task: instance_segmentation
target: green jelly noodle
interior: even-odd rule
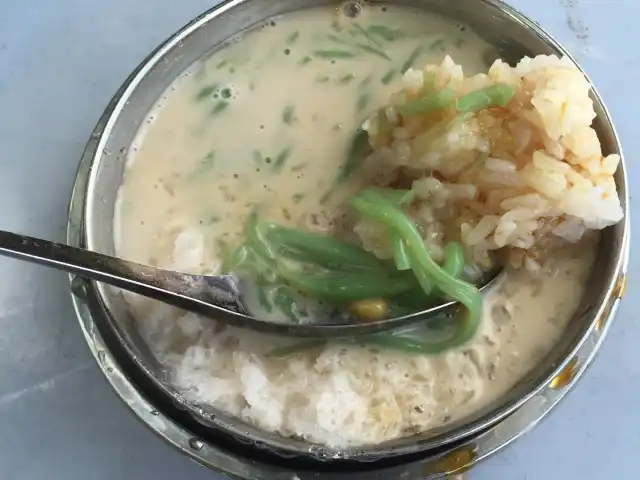
[[[364,273],[345,271],[346,265],[354,262],[357,257],[356,251],[364,254],[363,260],[370,255],[357,247],[344,245],[336,240],[271,225],[271,232],[279,232],[278,241],[285,249],[293,246],[326,266],[332,258],[332,252],[339,252],[332,265],[341,268],[341,272],[324,273],[320,272],[310,275],[308,271],[297,271],[283,263],[279,263],[279,273],[291,286],[313,297],[343,303],[353,300],[372,298],[392,298],[412,292],[414,299],[417,284],[423,296],[435,300],[444,294],[460,302],[465,308],[459,310],[455,318],[455,333],[448,338],[438,341],[429,341],[418,336],[399,333],[383,333],[353,338],[338,339],[339,343],[373,345],[415,354],[436,354],[463,344],[472,339],[478,329],[482,314],[482,297],[477,288],[459,278],[464,266],[464,252],[460,244],[452,241],[445,246],[443,266],[433,260],[414,223],[399,207],[411,201],[412,197],[405,191],[394,191],[375,189],[365,189],[351,199],[351,205],[361,216],[375,220],[387,227],[394,249],[394,260],[395,274],[379,269],[377,264],[363,261],[361,267],[368,270]],[[268,353],[274,357],[282,357],[323,345],[324,341],[308,341],[274,349]],[[294,240],[287,247],[287,235]],[[305,245],[313,245],[313,241],[317,244],[305,250]]]
[[[515,93],[515,88],[505,84],[498,83],[483,89],[473,91],[459,98],[456,103],[457,110],[461,112],[476,112],[491,107],[499,106],[504,108],[511,100]]]
[[[456,277],[435,262],[429,253],[413,221],[400,210],[373,190],[364,190],[354,197],[351,202],[352,206],[362,215],[379,221],[388,226],[390,230],[403,237],[410,255],[412,268],[421,285],[427,288],[427,282],[452,298],[458,301],[466,307],[466,311],[456,318],[458,328],[455,335],[446,341],[438,343],[424,343],[423,353],[431,353],[443,351],[465,343],[473,338],[479,326],[482,315],[482,296],[476,287]],[[450,261],[450,268],[459,268],[459,253],[454,254],[455,259]],[[383,339],[389,339],[389,335],[379,334],[371,337],[378,343]],[[404,337],[392,336],[394,339],[392,343],[397,346]],[[415,350],[415,340],[411,340],[412,350]]]
[[[455,106],[456,110],[462,113],[474,113],[492,107],[504,107],[510,102],[515,94],[515,88],[506,84],[498,83],[488,87],[470,92],[456,99],[454,91],[450,89],[446,88],[437,92],[429,93],[417,98],[397,107],[398,112],[404,116],[421,115],[440,110],[451,108]]]

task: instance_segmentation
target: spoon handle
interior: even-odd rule
[[[148,287],[152,285],[153,272],[154,268],[123,260],[102,254],[46,240],[0,230],[0,255],[54,268],[89,279],[98,281],[129,290]]]
[[[224,276],[211,276],[193,275],[161,269],[50,241],[0,230],[0,255],[42,265],[75,274],[84,278],[101,282],[174,305],[182,308],[193,309],[194,302],[201,304],[218,304],[227,310],[238,301],[232,279]]]

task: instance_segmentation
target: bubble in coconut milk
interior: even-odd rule
[[[212,95],[214,99],[224,100],[228,101],[237,99],[239,96],[239,90],[234,84],[229,84],[218,88],[214,91]]]
[[[341,8],[342,12],[346,17],[351,18],[355,18],[359,16],[362,12],[363,8],[362,4],[358,1],[348,1],[343,4]]]

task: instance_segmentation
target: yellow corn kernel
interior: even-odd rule
[[[388,312],[388,305],[385,299],[375,298],[373,299],[366,299],[353,302],[349,305],[349,312],[355,317],[366,322],[376,321],[385,318]]]

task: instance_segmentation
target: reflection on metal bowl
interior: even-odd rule
[[[80,323],[92,352],[117,394],[149,428],[203,465],[239,478],[272,480],[315,479],[411,479],[434,478],[463,471],[520,436],[549,412],[574,384],[592,360],[606,334],[625,289],[629,234],[625,170],[623,162],[615,175],[625,214],[625,221],[604,231],[593,276],[580,308],[552,352],[502,398],[468,418],[427,433],[399,439],[373,447],[352,448],[339,452],[300,440],[283,438],[260,430],[222,412],[212,415],[184,401],[166,381],[166,374],[139,337],[122,297],[96,284],[72,278],[72,292]],[[150,55],[136,70],[116,94],[95,129],[86,148],[78,173],[70,206],[68,243],[113,254],[112,220],[117,189],[121,181],[126,152],[136,131],[166,87],[193,63],[228,38],[268,18],[303,8],[334,3],[325,1],[301,2],[293,0],[277,0],[267,3],[254,0],[230,0],[197,18]],[[494,0],[406,0],[400,3],[442,14],[468,26],[494,46],[506,61],[516,61],[526,54],[568,54],[538,26],[509,7]],[[621,153],[613,125],[597,93],[592,93],[597,117],[595,125],[606,153]]]

